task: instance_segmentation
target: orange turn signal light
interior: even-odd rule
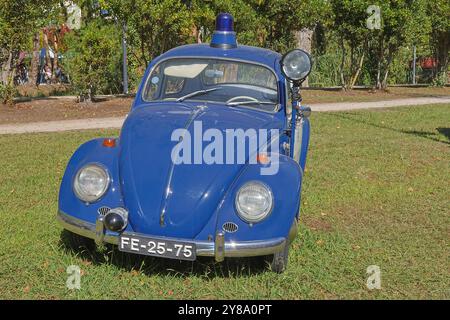
[[[104,147],[108,147],[111,148],[116,146],[116,139],[112,138],[105,138],[103,141],[103,145]]]
[[[257,162],[261,164],[268,164],[270,162],[270,158],[266,155],[268,154],[258,154],[257,157]]]

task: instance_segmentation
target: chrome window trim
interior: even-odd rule
[[[250,108],[252,109],[268,113],[276,113],[280,110],[281,100],[281,92],[280,79],[274,68],[271,67],[265,64],[243,59],[229,58],[213,56],[178,56],[174,57],[169,57],[162,59],[155,64],[150,70],[141,91],[141,96],[142,101],[149,103],[160,102],[164,102],[164,100],[146,100],[144,94],[148,85],[148,83],[155,68],[159,66],[160,64],[169,60],[176,59],[211,59],[229,61],[252,64],[256,66],[260,66],[265,68],[272,72],[276,79],[277,85],[277,98],[278,104],[275,104],[273,111],[263,110],[256,108]],[[189,100],[191,101],[200,102],[221,103],[225,103],[218,101],[196,100]],[[244,108],[248,108],[250,107],[238,106]]]

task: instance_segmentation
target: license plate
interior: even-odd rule
[[[196,259],[196,249],[195,244],[191,243],[169,240],[163,240],[134,235],[121,235],[119,239],[119,250],[126,252],[139,254],[153,256],[192,261]]]

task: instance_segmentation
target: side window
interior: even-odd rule
[[[217,62],[210,64],[203,74],[203,82],[207,85],[211,85],[229,83],[247,84],[269,88],[275,90],[277,89],[277,80],[273,72],[261,66],[244,63],[234,62]]]
[[[159,94],[159,89],[161,80],[160,71],[160,65],[153,70],[153,71],[150,76],[147,84],[145,89],[144,96],[146,100],[152,100],[156,99]]]
[[[277,90],[277,82],[276,78],[272,72],[268,69],[252,65],[245,64],[241,64],[239,69],[238,80],[239,83],[247,83]]]

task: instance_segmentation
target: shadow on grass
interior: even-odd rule
[[[422,138],[445,144],[450,145],[450,128],[436,128],[436,132],[398,129],[398,128],[371,122],[367,120],[356,118],[360,116],[354,113],[348,112],[334,112],[330,113],[327,113],[328,116],[332,116],[343,119],[363,124],[382,129],[386,129],[398,133],[413,135]],[[440,138],[440,135],[443,135],[449,141],[445,141]]]
[[[444,135],[447,139],[448,140],[450,141],[450,128],[444,128],[440,127],[435,129],[441,134]]]
[[[74,236],[68,230],[62,230],[60,237],[59,246],[68,254],[75,255],[81,259],[91,262],[94,265],[111,264],[127,272],[139,271],[146,275],[168,275],[182,278],[190,276],[196,276],[208,279],[219,277],[226,278],[249,276],[266,272],[270,272],[268,266],[263,257],[225,259],[223,263],[216,263],[213,258],[203,257],[198,257],[195,262],[153,257],[127,253],[119,251],[116,246],[107,244],[103,249],[97,248],[93,240],[85,238],[80,242],[79,238]]]

